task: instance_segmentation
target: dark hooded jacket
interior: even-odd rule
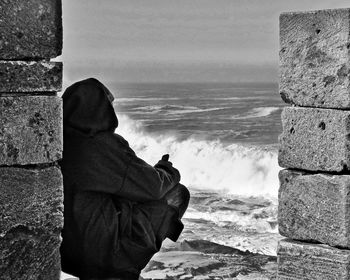
[[[164,238],[168,237],[174,240],[178,237],[183,227],[175,210],[168,206],[163,196],[179,182],[180,178],[179,172],[174,168],[170,162],[161,160],[153,167],[136,156],[126,140],[114,132],[118,125],[118,121],[111,103],[113,96],[105,86],[95,79],[88,79],[74,84],[67,89],[63,95],[64,109],[64,148],[63,159],[60,163],[64,180],[64,214],[65,222],[62,234],[63,240],[61,248],[62,264],[62,270],[79,277],[121,277],[127,279],[137,279],[141,269],[145,266],[154,253],[158,251]]]

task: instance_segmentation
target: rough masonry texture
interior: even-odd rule
[[[47,58],[53,58],[61,55],[62,45],[62,15],[61,0],[0,0],[0,59],[13,60],[21,60]]]
[[[26,96],[24,97],[0,97],[0,165],[19,165],[45,163],[49,163],[61,159],[62,155],[63,144],[62,125],[62,101],[60,97],[54,96]]]
[[[0,237],[16,231],[20,232],[25,229],[34,234],[44,233],[49,234],[56,233],[60,233],[63,223],[63,182],[62,175],[59,168],[55,167],[30,168],[0,167],[0,183],[1,187],[0,198]]]
[[[59,253],[60,239],[60,232],[63,226],[63,180],[59,167],[54,167],[29,169],[10,167],[0,167],[0,184],[1,188],[0,195],[0,275],[2,280],[21,279],[25,280],[50,279],[59,279],[60,269],[60,257]]]
[[[62,63],[49,61],[62,54],[62,0],[0,0],[0,280],[60,280],[60,254],[61,232],[63,225],[63,181],[61,172],[56,163],[62,157],[63,143],[62,110],[62,99],[56,95],[62,88]]]
[[[278,256],[278,272],[277,279],[282,280],[346,280],[350,279],[350,250],[343,250],[321,244],[316,244],[304,243],[288,240],[283,240],[279,242],[277,254]]]
[[[9,61],[0,61],[0,93],[9,93],[13,92],[17,93],[32,92],[54,92],[61,91],[62,87],[62,63],[58,62],[49,62],[43,61],[39,62]]]
[[[349,70],[350,54],[350,9],[337,9],[333,10],[325,10],[310,12],[286,13],[280,15],[280,77],[279,90],[282,98],[285,102],[302,106],[309,106],[329,108],[350,108]]]
[[[345,171],[350,169],[350,111],[327,109],[292,107],[285,107],[282,113],[282,121],[283,131],[279,138],[279,153],[278,158],[280,166],[286,168],[305,169],[303,170],[338,172]]]
[[[319,242],[334,246],[350,248],[350,175],[309,174],[304,172],[288,170],[282,170],[279,174],[280,184],[279,195],[278,216],[279,230],[280,234],[286,237],[298,240],[313,241]]]

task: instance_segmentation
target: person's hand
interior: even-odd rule
[[[162,166],[166,169],[173,169],[173,165],[172,162],[169,161],[169,154],[164,154],[162,157],[155,166],[156,167]]]
[[[173,178],[173,182],[178,183],[179,183],[181,177],[179,171],[175,168],[173,166],[172,162],[169,161],[169,154],[164,154],[162,157],[154,167],[165,171]]]
[[[169,160],[169,154],[164,154],[161,159],[156,165],[157,166],[162,166],[167,169],[170,169],[168,168],[172,169],[173,167],[172,161],[171,163]]]
[[[166,154],[162,156],[161,160],[165,161],[169,161],[169,154]]]

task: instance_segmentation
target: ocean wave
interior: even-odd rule
[[[175,105],[171,105],[168,104],[164,105],[153,105],[137,107],[133,108],[133,112],[135,113],[135,111],[140,111],[140,113],[157,114],[162,113],[160,114],[169,115],[175,115],[182,114],[197,113],[214,111],[226,109],[227,107],[205,108],[205,109],[194,106]]]
[[[254,100],[258,100],[262,99],[269,98],[271,97],[257,96],[247,96],[235,97],[237,96],[226,97],[214,96],[212,97],[204,96],[200,98],[203,102],[203,100],[226,101],[239,101]],[[188,98],[191,99],[196,100],[199,98],[197,97],[191,97],[193,98]]]
[[[134,111],[140,111],[152,113],[156,113],[172,111],[172,110],[183,111],[189,110],[191,111],[200,109],[198,107],[194,106],[175,105],[171,105],[167,104],[165,105],[155,105],[141,106],[133,108]]]
[[[196,190],[192,190],[191,202],[189,210],[186,213],[185,218],[190,219],[199,219],[204,221],[208,221],[215,224],[220,227],[231,228],[235,228],[241,231],[256,232],[258,233],[267,232],[277,233],[277,198],[274,199],[261,197],[252,197],[232,195],[225,195],[218,193],[208,192]]]
[[[178,97],[157,97],[140,96],[136,97],[116,97],[116,102],[119,103],[124,103],[144,101],[146,102],[155,101],[181,100],[184,98]],[[253,100],[257,100],[261,99],[270,98],[269,96],[265,97],[259,96],[246,96],[238,97],[232,96],[228,97],[214,96],[205,96],[205,95],[200,97],[203,102],[203,100],[210,101],[234,101]],[[193,97],[189,96],[186,96],[187,99],[192,100],[198,100],[198,96]]]
[[[128,102],[145,101],[147,102],[152,101],[169,100],[179,100],[182,98],[178,97],[150,97],[144,96],[146,97],[116,97],[116,102],[119,103]]]
[[[257,89],[257,90],[252,91],[255,93],[253,94],[267,94],[272,95],[272,91],[270,90]]]
[[[249,113],[243,116],[239,115],[237,115],[232,117],[232,119],[242,119],[257,118],[269,116],[271,114],[282,109],[279,107],[257,107],[259,108],[255,108],[248,112]]]
[[[282,237],[278,234],[277,209],[277,198],[272,200],[260,197],[243,197],[231,195],[227,195],[223,196],[217,193],[201,192],[192,189],[190,206],[186,212],[183,219],[186,230],[181,237],[187,240],[195,238],[209,240],[224,245],[243,250],[248,250],[255,253],[262,253],[270,255],[276,255],[277,241]],[[236,207],[231,207],[232,202]],[[204,199],[208,201],[200,203]],[[223,205],[220,209],[219,204]]]
[[[204,223],[209,221],[220,227],[233,228],[237,229],[241,231],[249,232],[254,233],[262,233],[267,232],[274,233],[278,233],[277,222],[277,206],[274,205],[270,207],[263,210],[260,209],[251,211],[251,212],[245,215],[239,212],[235,211],[224,211],[206,212],[194,211],[190,208],[185,214],[184,218],[189,219],[202,219]],[[258,217],[266,214],[267,217],[260,218]]]
[[[144,132],[141,123],[133,120],[124,115],[119,115],[119,126],[115,132],[126,138],[139,157],[144,159],[151,164],[157,162],[163,154],[170,154],[170,159],[176,168],[180,170],[182,177],[181,182],[190,187],[201,189],[212,190],[229,194],[245,195],[252,196],[268,196],[276,198],[278,189],[278,172],[280,169],[277,163],[277,151],[256,146],[246,146],[235,144],[226,146],[219,141],[212,141],[198,140],[190,138],[185,140],[180,141],[176,135],[160,135],[156,136]]]

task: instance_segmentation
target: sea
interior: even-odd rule
[[[280,169],[277,162],[278,136],[281,132],[281,112],[284,105],[279,95],[277,84],[271,83],[177,83],[117,84],[106,84],[115,97],[113,105],[120,124],[115,132],[123,136],[138,156],[153,166],[165,154],[169,154],[171,163],[181,172],[181,183],[189,188],[191,195],[189,207],[182,220],[185,226],[179,241],[203,240],[212,242],[241,250],[265,255],[276,256],[278,240],[282,238],[278,233],[277,213],[278,191],[278,173]],[[61,279],[77,279],[63,273]]]
[[[153,165],[165,154],[169,154],[171,163],[181,172],[181,182],[189,188],[191,195],[191,201],[183,220],[185,228],[181,238],[188,240],[206,240],[243,250],[269,255],[276,255],[277,242],[282,237],[278,234],[277,219],[278,173],[280,169],[277,162],[278,136],[281,132],[281,111],[284,105],[279,95],[277,84],[269,83],[148,83],[146,84],[112,84],[108,86],[115,96],[114,107],[119,120],[119,126],[115,131],[126,139],[139,157]]]

